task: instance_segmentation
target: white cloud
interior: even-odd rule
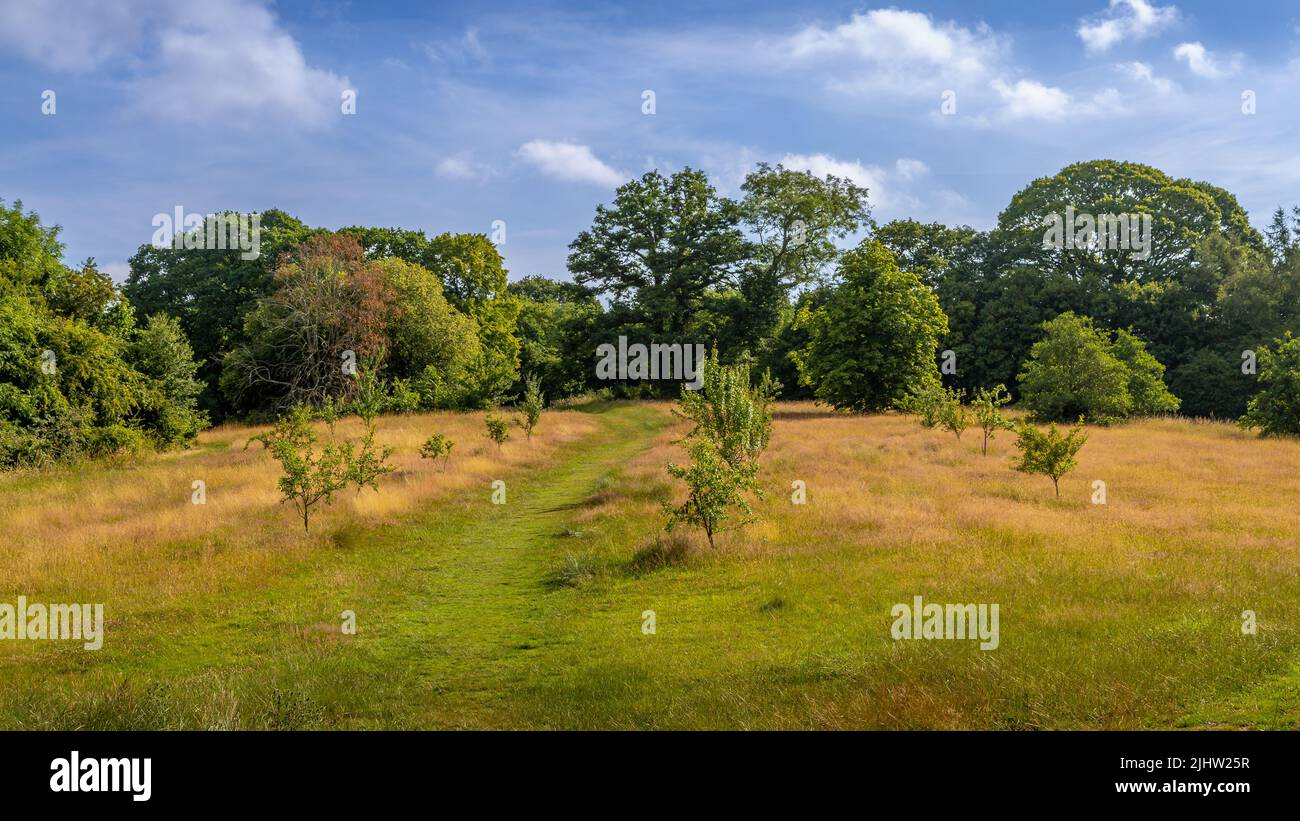
[[[1065,117],[1071,104],[1071,98],[1068,93],[1057,87],[1050,87],[1034,80],[1022,79],[1011,85],[1000,79],[995,79],[991,85],[1003,102],[1002,114],[1004,118],[1012,120],[1026,119],[1060,120]]]
[[[1165,78],[1157,77],[1150,65],[1142,62],[1131,62],[1115,65],[1116,70],[1138,82],[1148,85],[1161,95],[1167,95],[1174,89],[1171,81]]]
[[[829,175],[847,179],[868,190],[869,198],[873,205],[893,211],[918,207],[919,200],[908,189],[908,184],[928,174],[929,170],[925,163],[915,159],[900,158],[889,168],[875,165],[865,165],[858,160],[841,160],[823,153],[807,154],[786,153],[779,162],[787,169],[807,171],[819,178]]]
[[[1176,59],[1186,62],[1190,71],[1199,76],[1211,79],[1215,79],[1236,73],[1240,67],[1240,58],[1235,56],[1224,58],[1217,56],[1208,50],[1199,42],[1189,42],[1178,45],[1173,52]]]
[[[1140,40],[1150,36],[1174,23],[1178,18],[1177,8],[1173,6],[1159,7],[1146,0],[1111,0],[1108,9],[1098,17],[1080,22],[1077,33],[1089,53],[1104,53],[1117,43],[1126,40]]]
[[[0,0],[0,14],[7,23],[0,31],[0,46],[53,70],[84,71],[119,62],[132,76],[128,83],[134,108],[157,118],[185,123],[216,122],[249,127],[267,121],[318,126],[340,112],[341,95],[349,81],[324,70],[309,66],[299,46],[259,0],[209,0],[202,4],[133,0],[117,3],[73,2],[74,9],[53,0]]]
[[[494,175],[494,170],[491,166],[476,161],[464,155],[443,157],[436,165],[436,173],[440,176],[454,179],[469,180],[483,180]]]
[[[916,90],[927,94],[933,82],[922,82],[922,78],[952,84],[963,80],[970,81],[985,76],[1001,51],[1001,43],[985,25],[971,30],[952,23],[936,23],[930,16],[917,12],[890,8],[873,10],[863,14],[853,14],[848,22],[829,28],[811,24],[786,42],[787,55],[795,61],[838,61],[859,65],[868,71],[838,75],[832,85],[853,89],[889,87],[896,91]]]
[[[53,0],[0,0],[0,17],[5,23],[0,29],[0,51],[10,51],[24,58],[56,71],[83,72],[136,47],[142,34],[138,9],[127,3],[84,2],[70,3]]]
[[[602,186],[615,187],[627,181],[628,176],[598,159],[587,146],[575,143],[534,140],[522,145],[516,153],[520,158],[539,169],[543,174],[563,181],[584,182]]]

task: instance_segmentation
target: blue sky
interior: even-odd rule
[[[735,195],[746,171],[762,160],[850,176],[869,188],[877,220],[905,216],[988,228],[1016,190],[1074,161],[1103,158],[1148,162],[1177,177],[1209,180],[1234,192],[1260,227],[1276,205],[1300,203],[1300,5],[1246,0],[1231,3],[1086,0],[1079,2],[913,2],[892,6],[843,3],[389,3],[132,0],[117,3],[0,0],[0,194],[62,225],[70,264],[91,256],[121,280],[127,258],[152,235],[157,213],[282,208],[317,226],[390,225],[427,231],[489,231],[495,219],[507,224],[502,250],[513,278],[531,274],[563,276],[568,244],[620,181],[649,169],[703,168],[724,193]],[[356,114],[341,112],[343,90],[356,89]],[[44,91],[55,91],[55,114],[42,114]],[[654,91],[654,114],[642,113],[646,90]],[[1246,91],[1254,93],[1255,114],[1242,113]],[[944,92],[952,92],[956,113],[943,113]]]

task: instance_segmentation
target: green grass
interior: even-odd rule
[[[22,647],[0,658],[9,685],[0,697],[0,728],[808,728],[863,727],[1107,728],[1285,727],[1300,725],[1300,582],[1294,572],[1294,511],[1288,496],[1250,520],[1251,490],[1210,465],[1193,486],[1213,495],[1213,505],[1163,477],[1187,474],[1178,461],[1193,441],[1258,466],[1261,484],[1290,469],[1293,451],[1273,451],[1224,429],[1155,422],[1095,433],[1080,470],[1053,500],[1049,484],[1007,470],[1008,442],[999,441],[1001,462],[896,418],[791,417],[779,422],[764,468],[763,522],[726,535],[715,552],[693,536],[665,535],[659,506],[674,490],[662,468],[676,427],[662,405],[616,403],[591,409],[596,432],[560,446],[555,459],[506,470],[508,504],[491,505],[486,487],[380,525],[342,524],[323,550],[301,551],[250,582],[184,592],[149,604],[113,625],[104,649],[93,654],[71,646]],[[935,602],[998,601],[1002,612],[1001,647],[986,653],[970,642],[895,642],[889,637],[890,607],[918,593]],[[1106,474],[1114,497],[1106,510],[1087,505],[1087,478]],[[785,497],[791,476],[809,480],[810,506],[793,508]],[[1247,606],[1260,612],[1260,635],[1243,638],[1238,613]],[[357,635],[339,631],[343,610],[356,612]],[[654,611],[655,634],[642,633],[643,612]]]

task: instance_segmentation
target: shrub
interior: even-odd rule
[[[1285,337],[1276,341],[1274,347],[1261,347],[1257,353],[1259,390],[1249,403],[1240,424],[1245,428],[1257,428],[1264,436],[1300,435],[1300,338],[1287,333]]]
[[[485,418],[486,436],[497,445],[499,451],[510,436],[509,425],[506,419],[494,413],[488,413]]]
[[[1077,424],[1066,435],[1059,432],[1056,425],[1052,424],[1046,433],[1028,424],[1021,424],[1016,445],[1023,453],[1015,469],[1025,473],[1046,475],[1053,480],[1056,495],[1059,499],[1059,479],[1075,467],[1077,463],[1075,457],[1088,438],[1082,432],[1083,421],[1081,417]]]

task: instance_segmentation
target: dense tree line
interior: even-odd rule
[[[569,281],[530,274],[510,283],[500,253],[486,236],[355,226],[329,232],[274,209],[261,214],[261,255],[249,260],[238,250],[141,247],[120,290],[89,261],[78,268],[64,266],[57,231],[17,205],[0,209],[0,459],[8,465],[131,448],[184,444],[210,419],[275,417],[296,404],[348,403],[358,388],[358,368],[379,379],[387,411],[491,407],[522,395],[529,377],[549,400],[605,388],[629,396],[676,396],[680,383],[663,379],[608,383],[596,377],[595,350],[622,337],[639,343],[702,344],[730,363],[773,377],[783,398],[814,398],[848,410],[883,410],[949,389],[971,396],[1000,385],[1041,418],[1106,420],[1153,413],[1240,418],[1271,433],[1294,430],[1294,335],[1300,331],[1300,209],[1277,212],[1261,234],[1229,192],[1133,163],[1098,161],[1072,165],[1017,192],[991,231],[906,220],[874,224],[866,190],[845,180],[761,164],[747,177],[736,199],[721,196],[701,171],[650,172],[621,186],[569,246]],[[1045,242],[1045,227],[1073,214],[1141,216],[1150,227],[1141,253],[1095,241],[1087,233],[1060,246]]]

